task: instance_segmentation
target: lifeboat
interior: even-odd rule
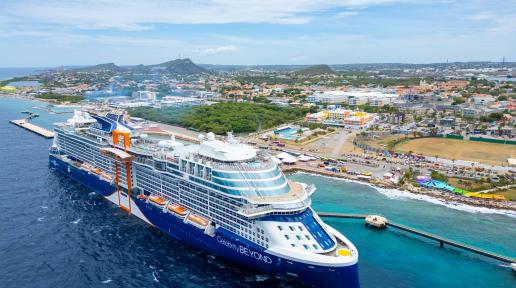
[[[136,197],[141,200],[145,200],[146,198],[147,197],[143,194],[140,194]]]
[[[169,204],[168,206],[167,204],[167,209],[172,212],[180,216],[185,216],[188,211],[185,207],[175,204]]]
[[[165,199],[163,197],[155,195],[151,195],[150,197],[149,195],[149,200],[150,200],[155,203],[161,206],[165,205]]]
[[[81,165],[80,163],[80,168],[84,170],[88,170],[86,171],[93,169],[93,166],[90,165],[86,163],[82,163]]]
[[[101,174],[102,172],[103,171],[99,168],[91,168],[90,171],[96,174]]]
[[[106,173],[101,173],[101,178],[108,181],[112,181],[114,178],[114,176],[110,174]]]
[[[187,219],[197,226],[204,228],[209,224],[209,220],[206,219],[198,215],[191,213],[192,214],[188,215]]]

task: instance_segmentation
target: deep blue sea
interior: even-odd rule
[[[0,287],[297,287],[300,283],[245,270],[183,244],[160,232],[134,217],[130,217],[101,197],[65,176],[48,169],[47,149],[52,142],[9,123],[8,120],[22,118],[20,111],[28,109],[42,115],[33,122],[49,128],[52,122],[64,120],[71,115],[50,114],[36,107],[46,106],[45,103],[0,97]],[[516,277],[506,265],[469,253],[446,247],[441,249],[436,243],[391,229],[379,231],[366,228],[362,221],[326,219],[330,223],[355,243],[360,253],[359,267],[362,287],[516,287]],[[377,213],[385,215],[391,220],[516,258],[516,215],[494,214],[490,211],[462,206],[452,208],[392,190],[377,190],[369,186],[340,180],[298,173],[289,177],[307,183],[313,183],[318,187],[313,200],[315,209],[348,213]]]

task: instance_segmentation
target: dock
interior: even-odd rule
[[[38,126],[31,123],[29,123],[27,119],[20,119],[18,120],[11,120],[10,123],[11,123],[18,126],[35,133],[48,139],[54,137],[54,132],[48,130],[44,128]]]
[[[389,221],[386,221],[386,226],[388,226],[407,232],[429,239],[434,240],[438,242],[441,248],[446,244],[451,246],[471,252],[500,261],[507,263],[512,264],[516,263],[516,259],[511,257],[505,256],[491,252],[468,245],[439,236],[407,226]],[[339,218],[358,219],[366,219],[368,215],[353,214],[349,214],[326,212],[318,212],[317,214],[321,217]]]

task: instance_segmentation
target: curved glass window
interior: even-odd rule
[[[280,173],[279,169],[277,167],[271,171],[265,172],[244,172],[240,171],[230,172],[223,172],[214,170],[212,171],[212,175],[217,177],[229,179],[269,179],[279,175]]]
[[[259,195],[268,196],[272,196],[284,194],[290,192],[290,187],[288,184],[283,187],[277,189],[267,190],[260,189],[244,190],[239,190],[222,187],[214,183],[210,182],[190,176],[189,178],[190,180],[204,185],[220,191],[226,193],[233,195],[250,196],[255,196]]]
[[[282,174],[282,176],[276,179],[268,181],[234,181],[216,178],[213,178],[212,182],[226,186],[231,187],[242,187],[246,188],[251,187],[263,188],[268,187],[272,187],[279,186],[285,183],[286,181],[285,177]]]

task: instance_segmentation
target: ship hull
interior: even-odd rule
[[[206,234],[203,230],[185,222],[183,218],[177,216],[156,205],[143,200],[131,197],[130,201],[121,199],[114,186],[92,173],[78,168],[50,153],[49,158],[49,166],[59,172],[73,179],[98,193],[117,205],[125,202],[126,208],[130,206],[131,214],[136,216],[167,234],[179,240],[187,243],[199,249],[237,264],[245,266],[251,269],[278,275],[286,275],[292,277],[297,277],[302,281],[316,287],[359,287],[358,272],[357,264],[346,266],[335,267],[319,266],[286,259],[269,253],[261,247],[225,229],[219,228],[211,235]]]

